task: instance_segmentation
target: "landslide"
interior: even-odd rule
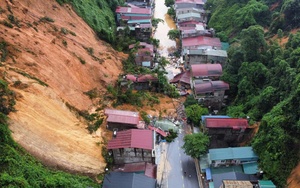
[[[56,1],[48,0],[28,0],[16,1],[0,0],[0,52],[1,60],[0,73],[9,82],[10,86],[16,93],[17,98],[15,107],[17,112],[10,113],[9,127],[15,140],[31,154],[48,166],[84,174],[95,175],[101,173],[106,164],[101,154],[101,143],[104,130],[99,129],[93,136],[86,130],[87,122],[77,116],[73,109],[80,111],[87,111],[91,113],[97,104],[88,97],[84,92],[95,90],[104,95],[107,85],[115,82],[122,69],[122,61],[127,56],[113,50],[110,45],[102,41],[98,40],[93,30],[75,13],[70,5],[66,4],[60,6]]]

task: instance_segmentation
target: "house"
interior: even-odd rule
[[[107,120],[107,129],[114,130],[123,130],[135,128],[135,129],[140,128],[140,122],[139,113],[137,112],[128,111],[111,109],[105,109],[104,113],[108,116]]]
[[[123,30],[128,26],[131,32],[135,35],[138,40],[142,40],[144,41],[148,40],[152,33],[152,26],[151,22],[152,16],[152,12],[151,8],[143,8],[132,6],[134,7],[124,7],[118,6],[116,10],[117,20],[117,22],[119,26],[117,29],[118,31],[122,29]]]
[[[123,7],[119,6],[116,8],[117,22],[120,24],[118,25],[122,25],[121,20],[125,23],[130,20],[142,20],[151,18],[152,14],[151,8],[147,8],[131,7]]]
[[[204,124],[205,120],[209,118],[216,118],[214,119],[223,118],[221,119],[226,118],[230,118],[230,116],[224,115],[205,115],[201,116],[201,124]]]
[[[204,2],[201,0],[176,0],[175,3],[174,7],[175,9],[188,8],[192,8],[203,9],[204,5]]]
[[[205,16],[206,14],[206,10],[197,8],[189,7],[187,8],[178,8],[174,11],[176,11],[176,15],[178,15],[188,13],[197,13],[201,15],[201,16]],[[206,22],[207,21],[203,22],[206,23]]]
[[[208,156],[209,154],[209,161],[210,167],[216,167],[227,166],[225,167],[236,165],[252,163],[256,163],[258,159],[258,157],[254,152],[252,148],[253,147],[228,147],[230,148],[225,148],[209,149]],[[256,173],[255,171],[253,174]]]
[[[125,0],[126,4],[129,6],[134,6],[138,7],[143,8],[151,7],[153,4],[154,0]]]
[[[135,61],[136,65],[141,66],[152,68],[154,65],[154,64],[153,60],[155,55],[154,52],[154,46],[150,44],[143,42],[138,43],[140,44],[133,44],[129,45],[129,49],[136,49],[135,56]]]
[[[141,66],[151,68],[154,66],[153,58],[154,60],[154,55],[152,51],[148,49],[138,49],[136,53],[135,60],[135,62],[137,66]]]
[[[198,80],[194,80],[193,83],[193,92],[194,98],[198,100],[200,104],[201,104],[214,110],[219,110],[222,106],[226,90],[229,90],[229,84],[223,81],[218,81],[220,80],[215,81],[207,80],[209,81]]]
[[[149,74],[141,75],[137,75],[127,74],[124,79],[124,83],[120,83],[123,85],[127,85],[131,86],[132,85],[134,89],[139,90],[145,90],[156,89],[158,84],[158,78],[154,75]]]
[[[237,146],[238,144],[243,142],[249,139],[252,134],[253,130],[252,128],[249,128],[247,119],[235,118],[208,118],[207,120],[206,118],[203,127],[203,131],[207,133],[210,137],[210,148],[216,148],[221,147],[218,145],[221,143],[231,146]]]
[[[250,175],[237,172],[226,172],[228,173],[224,173],[212,175],[213,182],[210,182],[214,188],[222,188],[223,179],[224,180],[233,180],[253,182],[257,181],[259,179],[254,175]],[[245,188],[247,188],[246,186]]]
[[[249,181],[241,180],[222,180],[222,183],[220,187],[218,188],[253,188],[253,184]]]
[[[134,173],[143,174],[148,177],[155,179],[156,179],[156,175],[157,165],[150,163],[144,162],[141,162],[137,163],[130,163],[126,164],[118,165],[116,169],[115,169],[112,171],[119,172],[127,172]]]
[[[107,174],[106,174],[103,181],[103,188],[149,188],[156,188],[157,184],[156,180],[152,178],[146,176],[142,174],[133,173],[117,172],[111,172]]]
[[[187,71],[180,73],[174,76],[174,77],[171,81],[170,79],[170,83],[177,84],[177,88],[181,88],[190,89],[191,87],[191,79],[190,70],[187,70]]]
[[[155,162],[155,139],[156,135],[154,131],[148,130],[131,129],[129,130],[117,132],[113,139],[109,141],[107,145],[107,149],[111,152],[114,159],[114,164],[121,164],[141,162],[148,162],[154,164]]]
[[[185,62],[189,62],[189,65],[198,64],[205,64],[209,63],[214,64],[214,63],[221,64],[223,68],[224,67],[227,60],[228,54],[227,56],[227,51],[223,50],[207,49],[189,49],[191,50],[186,50],[186,53],[184,57],[185,61]],[[185,66],[187,66],[186,64]]]
[[[176,21],[177,23],[189,21],[203,22],[203,19],[199,13],[191,12],[187,13],[184,13],[176,15]]]
[[[182,55],[183,55],[187,54],[187,50],[194,49],[213,49],[220,50],[222,46],[221,42],[219,38],[215,38],[203,36],[198,36],[196,37],[183,38],[182,41]]]
[[[201,80],[205,79],[216,80],[222,75],[222,68],[221,64],[195,64],[190,66],[191,68],[191,77],[194,79]]]

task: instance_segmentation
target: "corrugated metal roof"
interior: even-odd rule
[[[140,162],[136,163],[128,163],[121,166],[119,166],[119,168],[113,171],[118,172],[128,172],[143,173],[148,177],[155,179],[156,179],[156,171],[157,165],[145,162]]]
[[[151,150],[154,148],[153,144],[153,131],[149,130],[130,129],[130,130],[123,131],[117,132],[117,136],[108,142],[107,147],[109,149],[128,148],[139,148],[144,149]]]
[[[214,90],[212,86],[211,82],[203,82],[205,83],[197,84],[194,86],[194,90],[196,94],[202,94],[207,93],[214,92]]]
[[[222,68],[221,64],[195,64],[191,65],[191,73],[193,77],[204,77],[217,76],[221,76],[222,74]]]
[[[137,112],[127,111],[119,110],[109,109],[105,109],[105,115],[108,115],[107,122],[120,123],[125,124],[129,124],[138,125],[139,123],[139,113]]]
[[[196,18],[201,18],[201,15],[198,13],[191,12],[187,13],[184,13],[177,15],[177,19],[182,19],[195,17]]]
[[[147,23],[151,23],[151,20],[149,19],[145,19],[141,20],[128,20],[128,22],[126,23],[130,24],[137,23],[141,23],[146,24]]]
[[[260,188],[276,188],[276,187],[271,180],[259,180],[258,185],[259,183]]]
[[[134,82],[140,82],[138,83],[145,82],[149,82],[149,81],[153,82],[157,82],[158,80],[158,78],[150,74],[142,75],[134,76],[136,75],[129,74],[127,76],[126,74],[126,79],[130,80]]]
[[[140,42],[138,45],[138,47],[142,47],[148,49],[153,52],[154,46],[151,44],[146,43],[144,42]],[[131,44],[130,46],[129,44],[129,49],[131,49],[135,47],[137,45],[135,44]]]
[[[253,162],[251,163],[247,163],[243,164],[243,170],[245,174],[256,174],[258,171],[259,173],[258,164],[257,162]]]
[[[103,188],[155,188],[156,186],[156,180],[154,179],[141,174],[132,173],[120,172],[109,172],[111,173],[105,175],[103,182]]]
[[[122,20],[132,20],[130,19],[138,20],[151,19],[151,16],[133,16],[135,17],[131,16],[127,16],[123,15],[121,17]]]
[[[205,121],[205,119],[210,118],[218,119],[221,118],[231,118],[229,116],[225,115],[205,115],[201,116],[202,123],[203,122]]]
[[[181,82],[188,84],[190,84],[190,72],[189,70],[178,74],[175,76],[174,77],[171,81],[170,79],[170,83],[176,83],[180,81]]]
[[[199,4],[203,4],[205,3],[201,0],[176,0],[175,3],[176,4],[184,3]]]
[[[257,180],[257,177],[253,176],[255,175],[250,175],[241,173],[233,172],[229,172],[227,173],[220,174],[214,175],[213,176],[213,180],[214,186],[215,188],[219,188],[222,184],[222,182],[224,179],[227,180],[246,180],[253,181]]]
[[[258,159],[258,157],[254,152],[252,148],[253,147],[236,147],[232,148],[225,148],[209,149],[209,157],[211,161],[222,160],[229,160],[234,159],[232,160],[238,159],[236,160],[250,159],[254,161]]]
[[[206,46],[217,47],[221,47],[221,42],[219,38],[215,38],[203,36],[197,36],[199,37],[195,37],[183,38],[182,41],[182,45],[183,47],[187,47],[192,46],[192,47],[197,46]]]
[[[160,129],[152,126],[148,126],[149,130],[152,130],[158,133],[164,137],[168,136],[167,135],[167,133]]]
[[[116,13],[125,13],[140,14],[151,14],[151,9],[149,8],[143,8],[127,7],[122,7],[118,6],[116,10]]]
[[[211,81],[213,89],[216,91],[217,90],[228,90],[229,88],[229,84],[223,81],[219,80],[215,81]]]
[[[228,118],[222,119],[223,118],[218,119],[210,118],[205,120],[205,126],[208,128],[224,128],[241,129],[246,129],[248,127],[248,123],[247,119],[232,118]]]

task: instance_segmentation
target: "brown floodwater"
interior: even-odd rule
[[[157,18],[164,20],[164,23],[159,23],[156,31],[154,34],[154,38],[159,39],[160,41],[160,45],[159,50],[162,56],[168,56],[168,53],[171,53],[175,51],[176,49],[176,42],[172,40],[169,39],[167,35],[169,30],[173,29],[177,29],[176,28],[175,22],[172,19],[167,13],[168,9],[164,4],[165,0],[155,0],[155,6],[154,17]]]

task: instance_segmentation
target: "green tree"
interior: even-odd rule
[[[205,135],[204,133],[200,132],[201,133],[188,134],[184,136],[184,145],[181,147],[183,148],[185,153],[193,158],[199,158],[200,156],[201,155],[207,153],[208,148],[209,144],[209,136]]]
[[[175,40],[180,38],[180,31],[176,29],[171,29],[173,30],[169,30],[168,34],[167,34],[170,40]]]
[[[165,0],[165,6],[170,7],[174,5],[175,4],[175,0]]]
[[[258,25],[253,25],[255,26],[250,26],[249,28],[242,30],[241,35],[242,40],[241,41],[241,48],[244,54],[244,61],[247,62],[251,62],[255,61],[260,60],[261,54],[262,53],[266,50],[266,42],[264,36],[264,31],[262,27]]]
[[[167,12],[168,15],[174,20],[175,20],[176,14],[176,12],[174,8],[172,7],[170,7]]]
[[[206,115],[210,113],[209,112],[207,108],[204,108],[197,104],[196,104],[188,106],[186,109],[185,109],[187,117],[190,119],[195,126],[199,126],[201,117],[202,115]]]
[[[154,28],[154,32],[157,28],[159,23],[164,23],[164,20],[159,18],[152,18],[152,27]]]

